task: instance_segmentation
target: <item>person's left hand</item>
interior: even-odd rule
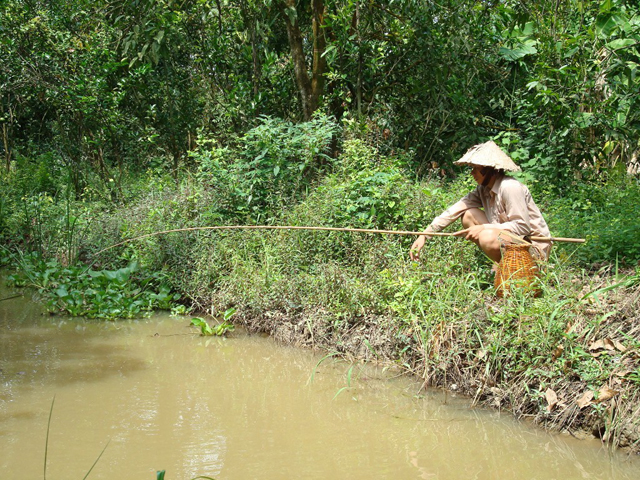
[[[463,230],[458,231],[453,234],[455,236],[460,236],[475,243],[478,243],[480,234],[485,228],[484,225],[475,225]]]

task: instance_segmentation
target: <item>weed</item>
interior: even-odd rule
[[[235,327],[229,321],[236,312],[235,308],[230,308],[225,311],[223,315],[223,322],[212,327],[206,320],[200,317],[193,317],[190,324],[197,327],[200,327],[201,335],[206,336],[223,336],[229,332],[233,331]]]
[[[21,272],[7,276],[9,283],[15,286],[36,287],[46,297],[46,305],[49,312],[92,318],[114,319],[119,318],[132,318],[149,314],[155,309],[169,310],[180,297],[178,293],[173,293],[168,285],[164,282],[162,275],[144,275],[137,262],[132,262],[125,267],[115,270],[87,270],[80,266],[62,266],[55,259],[45,262],[39,259],[37,254],[20,258]]]

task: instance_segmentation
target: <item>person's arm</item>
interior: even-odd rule
[[[427,228],[424,235],[420,235],[414,242],[410,250],[410,258],[413,260],[419,260],[419,253],[428,239],[430,239],[428,232],[439,232],[463,215],[465,211],[471,208],[481,208],[481,203],[479,194],[477,188],[468,194],[459,201],[445,210],[442,214],[435,218]]]
[[[448,208],[441,214],[432,221],[428,229],[433,232],[438,232],[442,230],[459,218],[468,210],[472,208],[481,208],[482,206],[478,189],[478,188],[475,189],[453,205]]]

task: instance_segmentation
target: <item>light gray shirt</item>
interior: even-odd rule
[[[464,212],[472,208],[482,208],[490,223],[484,227],[505,230],[520,236],[537,236],[550,237],[550,231],[539,209],[533,200],[528,188],[517,180],[511,177],[502,175],[498,177],[491,188],[480,185],[433,220],[427,231],[439,232],[462,216]],[[531,242],[540,250],[544,258],[548,257],[552,242]]]

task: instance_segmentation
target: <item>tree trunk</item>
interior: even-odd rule
[[[9,136],[6,122],[3,122],[2,126],[3,130],[3,143],[4,147],[5,159],[6,171],[9,172],[11,165],[11,151],[9,145],[8,134]]]
[[[296,0],[285,0],[281,7],[287,30],[298,91],[301,99],[303,117],[305,121],[310,120],[313,114],[320,104],[324,91],[324,76],[327,66],[324,55],[326,48],[326,38],[324,30],[324,19],[325,11],[324,0],[312,0],[311,6],[312,10],[312,43],[313,47],[311,68],[307,65],[303,45],[303,35],[300,29],[299,20],[295,5]],[[311,70],[311,77],[308,75]]]

